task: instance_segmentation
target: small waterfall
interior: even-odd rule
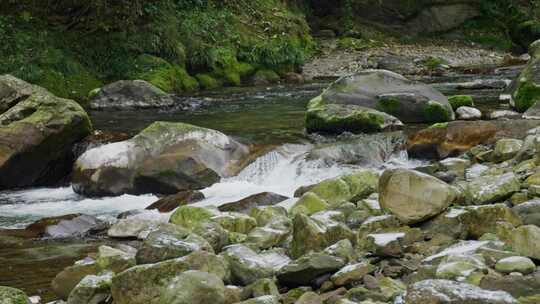
[[[287,144],[279,147],[260,157],[234,177],[228,178],[203,190],[207,199],[197,204],[204,205],[218,205],[242,199],[250,195],[268,191],[292,197],[295,190],[302,186],[313,184],[326,179],[332,178],[364,168],[371,168],[382,170],[386,168],[420,166],[422,162],[409,160],[405,147],[405,136],[399,132],[392,133],[357,136],[339,140],[312,145]]]

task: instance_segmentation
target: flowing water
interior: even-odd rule
[[[292,197],[298,187],[311,184],[361,168],[369,167],[380,169],[387,167],[412,167],[422,164],[417,161],[409,160],[404,149],[405,135],[398,133],[346,137],[331,141],[305,137],[304,131],[304,115],[307,102],[322,91],[326,84],[312,84],[296,87],[276,87],[269,89],[245,89],[207,93],[201,96],[179,97],[184,106],[166,110],[116,111],[90,112],[96,129],[134,134],[156,120],[184,122],[219,130],[245,143],[274,147],[270,151],[257,159],[236,176],[224,180],[202,191],[207,198],[200,205],[216,205],[238,200],[253,194],[268,191]],[[144,208],[158,198],[152,194],[137,196],[129,195],[101,198],[87,198],[74,193],[70,187],[42,188],[0,192],[0,228],[20,228],[40,218],[75,213],[94,215],[106,220],[113,220],[116,215],[125,211]],[[41,293],[46,301],[54,298],[47,286],[54,274],[95,248],[99,243],[84,244],[84,242],[56,243],[29,242],[12,244],[0,249],[0,264],[10,266],[0,269],[0,284],[22,288],[30,294]]]

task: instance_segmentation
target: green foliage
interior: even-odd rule
[[[204,74],[198,74],[195,76],[199,83],[202,89],[213,89],[218,88],[222,86],[222,83],[215,78],[211,75],[203,73]]]
[[[443,58],[430,56],[430,57],[427,58],[421,61],[421,62],[426,68],[430,69],[434,69],[443,64],[448,64],[448,62],[444,59]]]
[[[340,49],[353,50],[363,50],[381,46],[383,45],[382,42],[374,40],[368,39],[363,39],[348,37],[343,37],[338,40],[338,46]]]

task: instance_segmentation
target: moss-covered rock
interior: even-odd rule
[[[472,107],[474,106],[474,102],[472,96],[468,95],[454,95],[447,98],[454,111],[463,106]]]
[[[222,86],[222,83],[217,79],[212,76],[213,75],[202,73],[204,74],[198,74],[195,76],[200,84],[201,88],[209,90],[218,88]]]
[[[67,302],[68,304],[89,303],[100,303],[104,301],[110,297],[110,290],[111,282],[113,274],[109,272],[99,275],[91,275],[87,276],[80,281],[70,294]]]
[[[214,274],[198,271],[190,270],[181,274],[168,286],[164,290],[160,297],[159,304],[177,304],[200,303],[209,303],[222,304],[226,303],[225,292],[225,286],[222,280]]]
[[[14,288],[2,286],[0,286],[0,304],[27,304],[31,303],[27,295],[22,291]]]
[[[31,85],[10,75],[0,76],[0,82],[4,91],[9,90],[20,96],[16,102],[9,102],[10,96],[0,96],[0,105],[9,103],[11,108],[0,115],[0,189],[45,185],[52,185],[68,174],[74,157],[72,151],[73,145],[91,133],[92,127],[89,117],[82,107],[74,101],[56,97],[41,87]]]
[[[197,225],[204,222],[209,220],[216,215],[216,212],[208,208],[203,207],[191,206],[181,206],[172,214],[170,218],[170,222],[188,229],[193,229]]]

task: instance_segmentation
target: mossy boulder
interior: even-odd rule
[[[211,209],[203,207],[193,206],[181,206],[172,214],[170,218],[170,222],[188,229],[193,229],[197,225],[206,221],[215,216],[217,212]]]
[[[190,76],[186,70],[182,66],[171,63],[161,58],[149,55],[142,55],[137,57],[134,64],[133,63],[134,68],[128,75],[129,79],[137,79],[144,80],[164,91],[168,93],[178,93],[195,91],[199,89],[199,84],[196,78]]]
[[[203,251],[198,251],[183,257],[169,260],[153,264],[139,265],[131,268],[114,276],[112,280],[111,291],[115,303],[122,304],[159,304],[162,292],[176,277],[189,270],[196,270],[214,274],[221,280],[227,282],[230,278],[230,271],[227,263],[222,257]]]
[[[67,300],[70,294],[75,287],[82,279],[88,275],[94,275],[99,273],[100,269],[96,262],[92,259],[87,258],[83,260],[77,261],[71,266],[66,267],[66,268],[56,275],[52,282],[51,286],[55,294],[62,299]]]
[[[276,72],[272,70],[262,69],[263,70],[258,70],[251,78],[251,83],[254,85],[265,85],[278,83],[280,79],[280,77]]]
[[[327,210],[330,206],[326,201],[321,198],[316,194],[312,192],[308,192],[302,195],[302,196],[294,205],[290,210],[291,214],[296,214],[300,213],[310,215],[320,211]]]
[[[210,74],[202,73],[203,74],[198,74],[195,76],[199,83],[201,87],[202,88],[208,90],[214,89],[218,88],[222,86],[222,84],[220,81]]]
[[[454,95],[447,98],[454,111],[463,106],[472,107],[474,106],[474,102],[472,96],[468,95]]]
[[[537,48],[535,43],[531,44],[531,59],[523,70],[511,86],[511,97],[510,104],[519,112],[525,112],[524,116],[531,118],[538,118],[538,107],[535,106],[540,98],[540,58],[536,52]]]
[[[314,132],[337,134],[344,132],[363,133],[370,133],[396,129],[400,129],[403,125],[397,118],[382,112],[362,106],[341,104],[326,104],[320,95],[309,102],[306,117],[306,128],[309,133],[316,133]]]
[[[180,304],[203,303],[209,303],[222,304],[226,303],[225,292],[225,286],[222,280],[214,274],[194,270],[190,270],[181,274],[168,286],[164,289],[160,297],[159,304]]]
[[[91,275],[87,276],[80,281],[70,294],[67,302],[68,304],[91,303],[100,303],[107,300],[110,296],[110,290],[111,282],[113,274],[109,272],[99,275]]]
[[[90,108],[94,109],[105,110],[136,108],[156,108],[169,107],[173,106],[175,102],[173,97],[150,83],[143,80],[122,80],[114,82],[103,87],[94,93],[89,102]]]
[[[198,190],[209,186],[218,181],[221,177],[231,176],[240,170],[248,153],[248,148],[220,132],[183,123],[161,122],[155,122],[129,140],[109,144],[90,149],[80,156],[75,165],[73,176],[73,188],[78,193],[95,196],[112,195],[119,195],[125,193],[154,193],[173,194],[185,190]]]
[[[511,172],[499,175],[488,175],[477,178],[466,184],[464,194],[467,205],[468,204],[480,205],[492,203],[508,198],[514,193],[520,190],[521,185],[515,174]]]
[[[28,297],[23,291],[13,288],[4,286],[0,286],[0,304],[29,304],[31,303]]]
[[[526,275],[531,273],[536,270],[536,266],[532,260],[526,257],[516,256],[504,258],[498,261],[495,266],[495,269],[500,272],[508,274],[514,272],[518,272]]]
[[[355,132],[373,132],[399,126],[401,121],[406,122],[444,122],[454,120],[455,115],[446,97],[436,90],[429,86],[411,81],[400,75],[386,70],[367,70],[341,78],[328,87],[321,95],[310,102],[308,106],[307,121],[307,128],[310,133],[317,131],[339,133],[344,131]]]
[[[72,150],[74,144],[78,142],[91,133],[92,127],[89,117],[82,107],[74,101],[56,97],[41,87],[35,86],[9,75],[2,75],[0,79],[0,109],[0,136],[0,190],[5,189],[23,187],[53,185],[66,176],[70,172],[74,157]]]

